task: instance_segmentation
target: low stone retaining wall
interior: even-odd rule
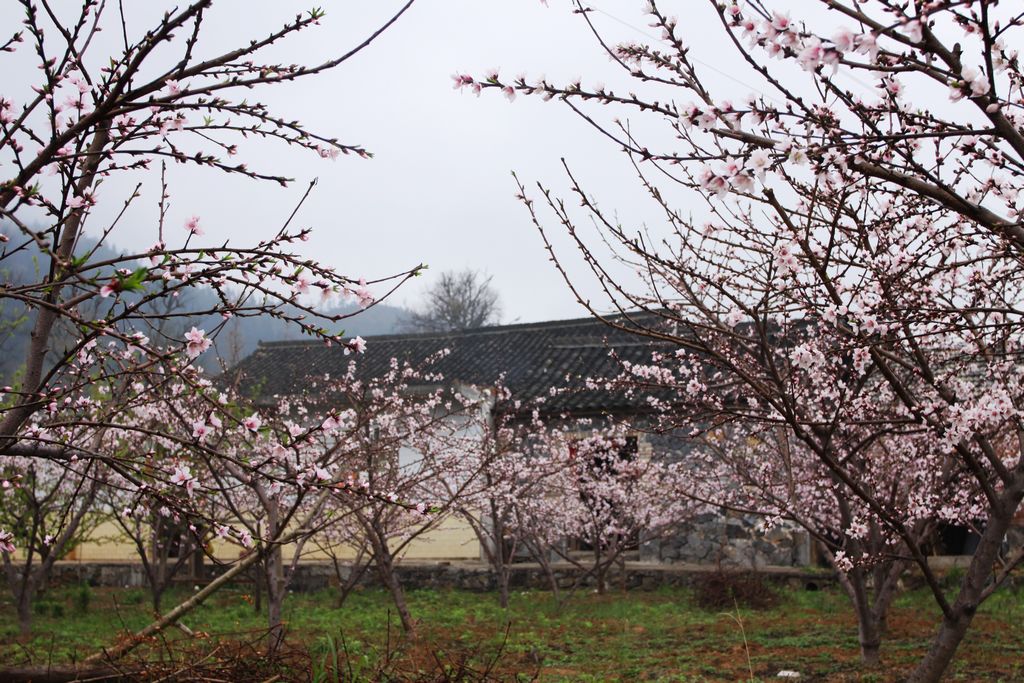
[[[397,564],[396,569],[404,586],[409,589],[424,588],[488,591],[497,589],[496,579],[484,563],[458,561],[442,562],[409,562]],[[132,563],[68,562],[55,564],[52,583],[56,585],[72,585],[85,582],[92,586],[135,588],[146,588],[145,575],[140,565]],[[626,566],[624,581],[626,588],[632,590],[652,590],[665,586],[688,586],[705,573],[716,571],[716,566],[704,565],[657,564],[628,562]],[[332,564],[321,562],[309,562],[298,565],[289,589],[300,593],[321,590],[338,584]],[[765,567],[758,572],[768,579],[793,586],[813,589],[835,580],[832,574],[785,567]],[[513,590],[550,588],[548,579],[538,565],[529,562],[513,566],[510,584]],[[570,565],[555,565],[555,576],[562,588],[572,586],[580,572]],[[206,564],[202,578],[183,577],[178,581],[185,585],[206,583],[226,569]],[[622,572],[617,568],[609,572],[608,585],[617,588],[623,584]],[[380,585],[373,568],[366,571],[360,582],[364,586]],[[238,585],[252,584],[252,573],[239,579]],[[582,587],[593,587],[595,582],[592,576],[581,582]],[[6,582],[0,572],[0,583]]]

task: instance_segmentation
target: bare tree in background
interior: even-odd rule
[[[405,322],[405,328],[414,332],[443,332],[477,328],[496,324],[500,321],[501,309],[499,295],[491,285],[492,277],[472,269],[466,269],[458,272],[446,270],[427,291],[425,297],[426,303],[421,311],[411,312]]]

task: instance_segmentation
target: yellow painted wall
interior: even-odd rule
[[[89,540],[78,545],[73,552],[73,556],[68,558],[86,562],[111,561],[138,561],[138,555],[135,545],[114,522],[101,522],[89,536]]]
[[[450,516],[441,522],[434,530],[410,543],[402,556],[411,560],[446,559],[480,559],[480,544],[465,520]],[[66,559],[86,562],[139,561],[134,543],[124,536],[116,524],[102,521],[95,529],[88,540],[80,544]],[[236,559],[242,550],[238,545],[215,539],[213,543],[213,556],[226,560]],[[324,560],[330,557],[317,548],[314,542],[308,542],[303,551],[303,560]],[[352,549],[336,551],[339,558],[350,558],[355,555]],[[292,557],[295,546],[285,547],[285,557]]]

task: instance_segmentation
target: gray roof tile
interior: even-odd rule
[[[502,378],[515,399],[526,401],[547,395],[547,412],[596,413],[636,410],[643,400],[617,392],[587,390],[583,379],[608,377],[618,373],[619,363],[610,353],[637,363],[648,361],[653,350],[664,345],[611,328],[592,318],[497,326],[446,333],[408,334],[367,337],[367,351],[361,356],[346,355],[340,346],[329,347],[318,341],[261,342],[256,351],[238,364],[230,373],[242,375],[242,387],[263,397],[302,394],[309,385],[309,380],[328,373],[336,377],[344,373],[350,362],[355,358],[359,375],[368,378],[385,374],[393,357],[418,367],[434,353],[448,348],[449,354],[425,370],[442,374],[446,382],[491,387]]]

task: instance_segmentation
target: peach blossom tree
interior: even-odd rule
[[[553,100],[565,105],[622,149],[662,224],[631,225],[586,190],[586,179],[565,163],[572,204],[545,187],[518,191],[567,282],[583,305],[614,326],[676,346],[659,364],[673,390],[668,402],[698,421],[777,427],[813,456],[811,485],[830,489],[852,505],[850,522],[875,528],[891,541],[877,553],[835,556],[840,571],[899,557],[921,570],[943,615],[937,635],[910,680],[935,681],[946,671],[980,604],[999,588],[1024,554],[1002,554],[1003,540],[1024,495],[1024,458],[1020,447],[1021,249],[1020,191],[1024,158],[1024,94],[1017,52],[1024,19],[1005,3],[977,0],[956,3],[822,0],[799,8],[776,2],[708,2],[711,26],[680,23],[665,2],[647,2],[643,15],[660,37],[614,44],[584,2],[569,3],[630,85],[625,89],[542,78],[456,75],[456,87]],[[947,597],[926,558],[920,529],[943,518],[975,526],[981,539],[955,597]],[[721,95],[725,83],[701,59],[687,32],[710,30],[745,70],[733,76],[754,84],[745,100]],[[548,221],[555,222],[577,248],[575,261],[556,249]],[[583,292],[590,277],[607,297],[598,303]],[[598,229],[595,238],[580,225],[582,215]],[[601,314],[610,307],[622,313],[616,320]]]

